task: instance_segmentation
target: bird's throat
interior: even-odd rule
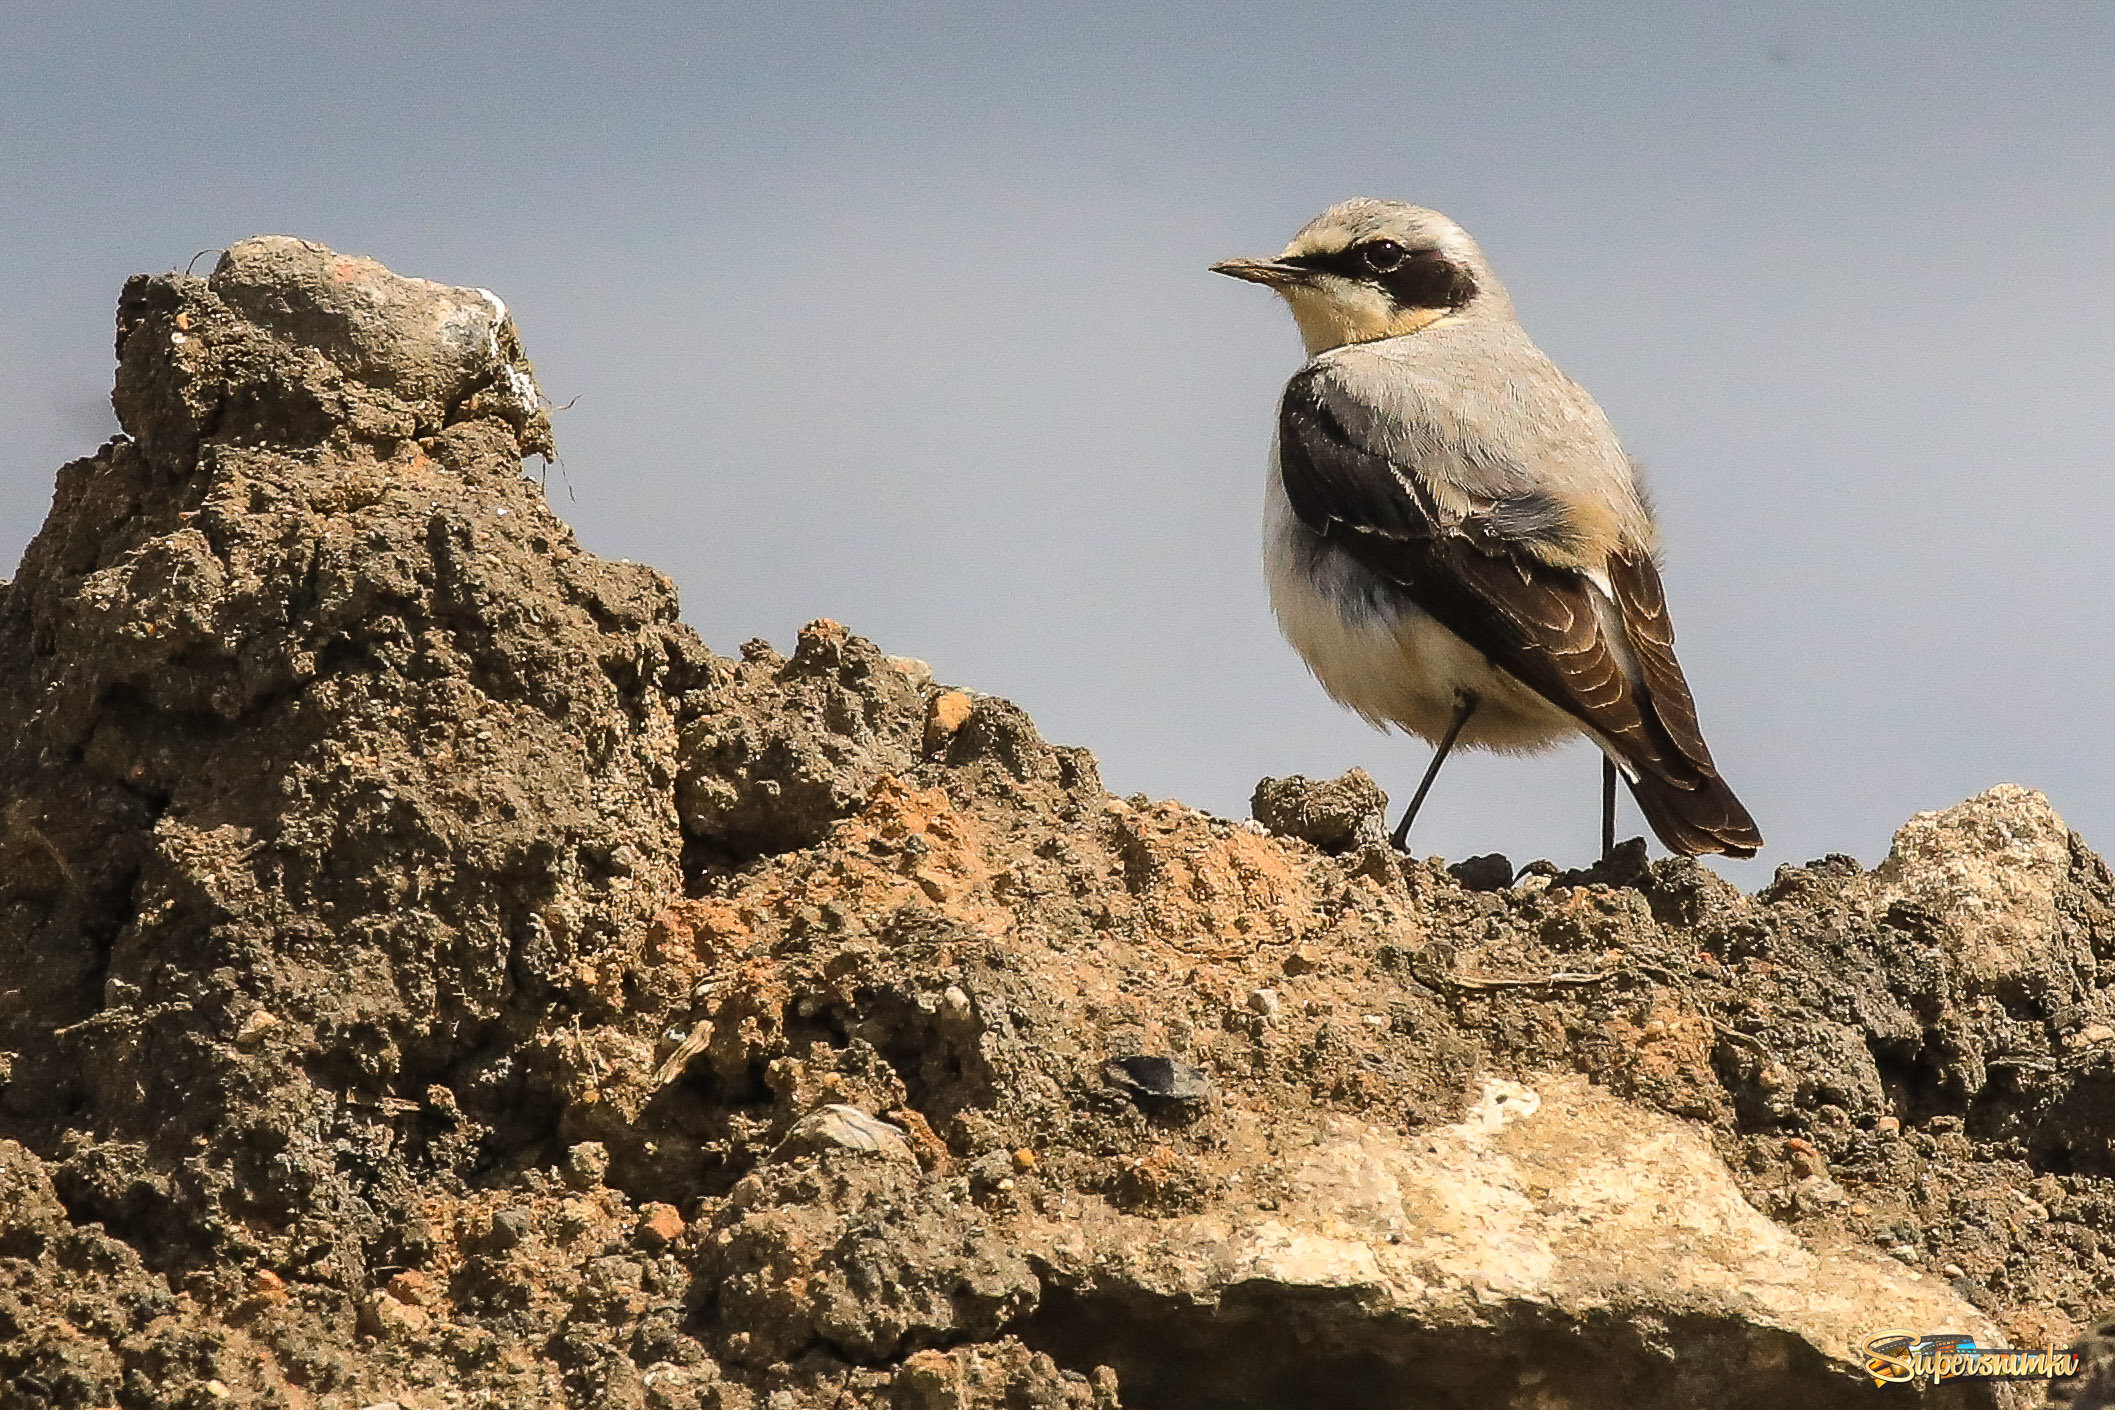
[[[1348,298],[1338,289],[1294,288],[1282,291],[1296,321],[1306,352],[1311,357],[1336,347],[1408,335],[1459,319],[1447,308],[1399,308],[1378,291],[1362,291]]]

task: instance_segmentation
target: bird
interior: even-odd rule
[[[1616,777],[1621,775],[1654,833],[1672,853],[1753,856],[1763,837],[1712,761],[1681,666],[1660,574],[1658,533],[1640,476],[1599,405],[1531,341],[1478,244],[1447,215],[1403,202],[1358,197],[1332,206],[1301,229],[1276,257],[1224,259],[1211,271],[1271,288],[1288,304],[1309,359],[1288,381],[1279,403],[1266,483],[1264,563],[1272,608],[1282,631],[1330,697],[1383,730],[1396,726],[1435,745],[1430,764],[1390,840],[1399,851],[1447,756],[1457,746],[1530,754],[1584,734],[1603,753],[1602,856],[1614,852]]]

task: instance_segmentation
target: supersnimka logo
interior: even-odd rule
[[[2076,1375],[2083,1353],[2069,1349],[2029,1349],[1979,1346],[1972,1335],[1887,1330],[1868,1337],[1863,1344],[1864,1367],[1877,1385],[1921,1382],[1932,1385],[1948,1380],[2046,1380]]]

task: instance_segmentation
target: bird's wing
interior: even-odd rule
[[[1712,770],[1714,766],[1697,719],[1693,699],[1673,649],[1673,629],[1657,568],[1649,554],[1620,552],[1611,557],[1609,575],[1616,604],[1633,657],[1658,721],[1682,756],[1701,769]]]
[[[1604,597],[1581,572],[1546,561],[1571,540],[1561,504],[1530,493],[1473,502],[1465,516],[1443,510],[1419,469],[1358,442],[1332,408],[1323,368],[1309,368],[1290,382],[1280,409],[1279,460],[1283,486],[1294,514],[1308,529],[1337,545],[1500,668],[1604,737],[1638,775],[1689,794],[1724,792],[1697,724],[1692,698],[1672,650],[1672,632],[1656,569],[1643,548],[1619,548],[1608,560],[1611,595]],[[1726,821],[1736,850],[1752,825],[1741,812]],[[1636,663],[1636,678],[1625,669],[1625,653]]]

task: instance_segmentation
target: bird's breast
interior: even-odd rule
[[[1411,601],[1402,589],[1375,574],[1332,541],[1309,530],[1294,514],[1279,475],[1275,445],[1266,482],[1264,563],[1271,604],[1281,630],[1327,693],[1377,727],[1396,726],[1435,741],[1449,730],[1463,692],[1476,696],[1480,707],[1461,737],[1464,743],[1509,751],[1537,750],[1572,736],[1579,728],[1569,716],[1502,671]]]

